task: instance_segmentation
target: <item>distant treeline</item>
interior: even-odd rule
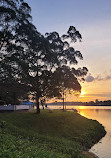
[[[96,100],[94,103],[94,101],[86,102],[65,102],[65,105],[83,105],[86,106],[84,105],[89,106],[111,106],[111,100],[100,101]],[[53,103],[48,103],[48,105],[63,105],[63,102],[51,102]]]

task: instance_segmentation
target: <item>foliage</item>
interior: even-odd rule
[[[80,78],[86,75],[88,71],[86,67],[75,69],[73,64],[77,64],[77,58],[82,59],[83,59],[82,55],[79,51],[75,51],[74,48],[69,45],[71,44],[67,41],[65,40],[64,42],[63,35],[61,38],[57,32],[53,32],[51,33],[47,33],[46,36],[41,36],[38,40],[38,38],[37,34],[31,41],[32,42],[30,46],[28,44],[28,48],[24,55],[24,53],[22,53],[22,54],[21,60],[22,59],[26,60],[23,66],[22,67],[20,62],[20,64],[21,68],[24,73],[20,79],[20,82],[25,83],[23,84],[28,85],[29,90],[33,96],[34,96],[37,102],[37,108],[39,111],[39,102],[41,97],[46,98],[59,97],[61,96],[61,92],[63,88],[65,89],[77,91],[81,92],[81,87],[79,81],[78,82],[78,77]],[[71,38],[71,42],[81,38],[80,33],[72,26],[71,26],[68,31],[68,40]],[[74,29],[75,31],[72,30]]]
[[[30,34],[30,30],[34,30],[35,32],[35,27],[32,25],[31,20],[30,10],[31,10],[27,3],[26,3],[22,0],[16,0],[18,1],[10,0],[12,1],[6,0],[0,0],[0,49],[0,95],[2,99],[8,103],[14,104],[18,103],[18,99],[24,96],[23,94],[27,94],[27,90],[26,86],[22,83],[20,79],[21,77],[24,73],[22,69],[21,68],[24,64],[24,59],[21,59],[21,56],[24,51],[24,46],[29,42],[29,38],[31,41],[31,34],[33,31]]]
[[[53,114],[48,112],[49,111],[43,110],[40,115],[35,115],[33,111],[33,113],[4,113],[0,115],[0,120],[4,120],[5,122],[4,130],[0,133],[0,156],[6,158],[4,157],[16,158],[17,156],[22,158],[26,157],[33,158],[31,157],[40,158],[44,158],[42,157],[51,158],[57,157],[64,158],[83,158],[86,156],[83,156],[81,150],[90,148],[90,147],[105,135],[105,131],[103,127],[97,121],[89,120],[83,117],[76,113],[69,112],[65,112],[54,110]]]
[[[81,90],[81,86],[79,82],[79,79],[87,74],[87,69],[86,67],[75,69],[73,65],[78,64],[78,59],[82,60],[83,59],[82,55],[80,51],[74,49],[74,48],[71,44],[77,41],[77,40],[81,41],[82,37],[78,30],[74,26],[70,26],[66,34],[63,34],[61,37],[58,32],[46,33],[44,36],[39,33],[31,21],[30,8],[27,3],[22,0],[16,0],[18,1],[10,0],[12,1],[5,0],[1,0],[1,4],[0,9],[1,9],[0,20],[1,18],[0,25],[0,32],[1,36],[0,43],[0,72],[1,76],[0,81],[1,89],[6,84],[3,96],[7,96],[8,92],[8,100],[13,103],[24,94],[28,94],[30,93],[35,97],[37,104],[37,108],[39,111],[39,102],[41,97],[49,98],[54,97],[61,97],[61,91],[64,89],[72,90],[80,92]],[[10,87],[7,91],[7,84],[10,85],[13,81],[15,85],[10,92]],[[9,100],[14,96],[15,100]],[[15,95],[16,90],[18,92]],[[21,86],[23,88],[20,90]]]
[[[2,128],[2,129],[6,127],[6,121],[0,121],[0,128]]]
[[[10,104],[14,105],[16,104],[17,106],[20,102],[19,100],[20,98],[23,99],[28,97],[26,93],[27,92],[27,87],[26,87],[23,85],[15,81],[10,79],[11,80],[7,79],[7,81],[6,81],[0,85],[0,96],[3,101],[2,100],[1,105],[8,104],[6,105]],[[25,95],[26,94],[26,97]]]
[[[28,140],[18,139],[14,136],[7,134],[8,135],[0,134],[0,147],[1,145],[0,152],[0,157],[2,157],[7,158],[5,157],[12,158],[19,158],[17,157],[23,158],[27,157],[32,158],[51,158],[69,158],[73,157],[78,158],[84,158],[84,156],[80,155],[78,149],[77,150],[75,153],[72,148],[75,146],[71,146],[73,144],[70,144],[70,147],[68,146],[69,144],[70,143],[68,143],[64,141],[64,143],[59,141],[57,142],[56,140],[55,144],[56,142],[55,146],[53,141],[52,147],[50,144],[50,148],[46,147],[48,146],[47,142],[38,143],[38,142],[33,143],[34,140],[30,141]],[[60,145],[60,148],[57,147]],[[71,150],[72,154],[70,152]]]

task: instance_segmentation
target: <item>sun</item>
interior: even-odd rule
[[[84,91],[81,91],[81,96],[82,96],[86,93]]]

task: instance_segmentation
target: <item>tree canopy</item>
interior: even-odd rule
[[[24,73],[21,67],[23,67],[25,61],[22,58],[22,54],[26,52],[24,50],[27,45],[30,45],[30,42],[33,35],[33,33],[35,37],[35,32],[37,33],[35,26],[31,23],[31,17],[30,12],[31,10],[27,3],[26,3],[22,0],[0,0],[0,95],[2,95],[2,92],[6,97],[8,87],[9,87],[8,94],[11,92],[10,96],[11,95],[15,93],[15,91],[21,92],[19,93],[17,93],[19,97],[23,97],[23,92],[22,94],[20,88],[18,89],[17,87],[22,87],[22,88],[24,92],[24,84],[21,83],[19,79]],[[12,86],[7,86],[12,84],[9,83],[14,83],[15,87],[13,89]],[[25,88],[26,93],[29,91],[26,91],[26,85]],[[4,94],[3,92],[4,90]]]
[[[15,88],[14,93],[17,88],[19,84],[21,95],[17,94],[19,98],[23,96],[23,93],[26,94],[26,93],[31,94],[35,97],[37,106],[37,112],[39,112],[39,102],[40,98],[44,97],[49,98],[56,97],[60,97],[63,89],[65,89],[77,91],[81,92],[81,86],[79,82],[80,78],[84,77],[88,71],[86,67],[75,69],[74,66],[78,64],[78,59],[82,60],[83,58],[81,52],[75,49],[71,44],[77,42],[77,40],[81,41],[82,37],[78,30],[74,26],[70,26],[66,34],[64,34],[61,36],[56,32],[47,33],[44,35],[40,34],[32,23],[31,19],[30,10],[31,10],[27,3],[22,0],[18,0],[15,2],[14,0],[8,1],[10,0],[1,0],[1,4],[0,9],[1,10],[0,17],[1,21],[0,22],[0,33],[1,37],[0,42],[0,72],[1,76],[0,78],[1,88],[6,83],[10,84],[10,81],[14,81],[12,82],[15,83]],[[6,86],[4,91],[7,93]]]

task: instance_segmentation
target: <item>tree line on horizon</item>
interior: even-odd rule
[[[94,101],[85,102],[79,101],[73,101],[69,102],[71,101],[67,102],[69,101],[65,102],[64,103],[66,105],[78,105],[82,106],[80,105],[86,106],[84,105],[95,106],[111,106],[111,100],[108,100],[100,101],[97,99]],[[56,102],[48,103],[48,105],[63,105],[63,103],[64,102],[60,102],[54,101]]]
[[[77,41],[81,41],[82,37],[78,30],[74,26],[70,26],[67,32],[61,36],[55,31],[44,35],[39,32],[32,22],[31,11],[30,5],[23,0],[0,0],[0,100],[4,101],[7,104],[19,104],[20,100],[25,99],[32,95],[32,99],[36,100],[37,113],[40,113],[39,103],[41,99],[47,99],[56,97],[61,98],[64,92],[66,93],[71,91],[79,93],[81,92],[81,88],[80,81],[84,81],[84,76],[87,74],[88,70],[86,67],[80,68],[75,69],[74,66],[78,64],[78,59],[82,60],[83,57],[80,51],[73,49],[75,48],[71,45]]]

